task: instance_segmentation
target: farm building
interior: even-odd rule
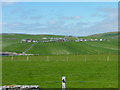
[[[66,40],[62,39],[57,40],[60,42],[64,42]]]
[[[41,39],[50,39],[45,37],[44,37]]]
[[[99,41],[107,41],[107,39],[99,39]]]
[[[75,42],[79,42],[90,41],[107,41],[107,39],[87,39],[82,38],[75,40]]]
[[[21,42],[27,42],[28,43],[33,42],[37,42],[37,40],[29,39],[22,39]]]

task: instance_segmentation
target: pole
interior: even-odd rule
[[[62,90],[65,90],[66,86],[66,77],[64,76],[62,76]]]

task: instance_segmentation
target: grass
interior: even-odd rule
[[[0,69],[2,69],[2,73],[1,72],[0,75],[2,74],[2,78],[1,77],[0,82],[1,80],[3,85],[9,85],[13,84],[18,85],[40,85],[41,88],[61,88],[61,78],[63,75],[66,76],[67,80],[67,88],[117,88],[118,86],[118,51],[120,51],[118,48],[118,41],[117,37],[120,36],[115,32],[111,33],[107,33],[84,37],[82,38],[106,38],[110,41],[100,42],[60,42],[38,43],[28,51],[26,53],[36,54],[40,54],[42,56],[29,56],[28,60],[27,61],[27,56],[14,56],[13,61],[11,56],[3,56],[2,61],[0,64],[2,64],[2,68],[0,66]],[[41,40],[42,37],[63,37],[65,36],[53,35],[35,35],[15,34],[3,34],[2,39],[2,50],[5,51],[21,53],[23,52],[30,47],[33,43],[20,43],[21,39],[24,39],[29,38],[37,40]],[[68,39],[74,39],[76,38],[72,37]],[[17,39],[12,39],[12,38],[16,38]]]
[[[41,43],[42,42],[38,43],[28,51],[26,53],[34,54],[47,55],[45,54],[50,55],[65,54],[110,54],[108,53],[112,54],[116,54],[118,53],[118,49],[117,44],[114,40],[114,42],[112,41],[108,42],[110,41],[106,42],[57,42]],[[33,44],[34,43],[16,43],[18,44],[13,44],[4,48],[3,47],[3,51],[15,52],[19,53],[23,52]]]
[[[6,48],[5,47],[3,51],[15,52],[20,53],[24,52],[26,49],[30,47],[33,43],[16,43],[18,44],[13,44],[9,46]]]
[[[118,63],[118,56],[116,55],[61,55],[55,56],[57,55],[54,55],[50,56],[29,56],[29,58],[27,62],[26,56],[14,56],[13,61],[11,57],[12,56],[4,56],[3,59],[2,63],[3,67],[3,82],[2,80],[3,85],[9,85],[13,84],[18,85],[40,85],[41,88],[61,88],[61,78],[63,75],[66,76],[67,80],[67,88],[117,88],[118,86]],[[108,59],[109,56],[109,61]]]
[[[112,38],[116,38],[116,39],[120,36],[120,32],[118,31],[114,32],[109,32],[97,34],[92,35],[88,36],[91,37],[95,38],[93,37],[100,38],[108,38],[108,39]]]
[[[60,35],[37,35],[23,34],[2,34],[4,35],[0,35],[0,40],[2,37],[2,48],[9,47],[7,46],[12,46],[14,44],[19,44],[20,43],[22,39],[30,39],[41,40],[41,38],[46,37],[64,37]],[[14,38],[16,39],[11,39]]]
[[[66,54],[94,54],[92,55],[97,54],[117,54],[119,50],[118,49],[118,39],[116,38],[113,39],[109,38],[108,41],[102,42],[88,42],[90,41],[86,42],[54,42],[44,43],[40,42],[37,44],[32,48],[28,51],[25,53],[32,54],[49,55]],[[30,47],[33,43],[20,43],[21,39],[24,39],[29,38],[37,40],[41,40],[42,37],[63,37],[65,36],[57,35],[35,35],[19,34],[3,34],[2,39],[3,43],[2,41],[2,51],[7,52],[5,51],[20,53],[24,52],[24,51]],[[94,38],[99,38],[103,37],[100,35],[106,35],[106,39],[108,37],[114,36],[118,36],[117,32],[113,32],[112,34],[111,32],[109,33],[99,34],[95,35],[86,37],[82,37],[84,38],[88,38],[89,39],[94,37],[93,36],[95,37]],[[70,39],[72,39],[70,38],[75,39],[75,37],[66,37]],[[16,38],[14,39],[11,38]],[[97,37],[98,36],[100,37]]]

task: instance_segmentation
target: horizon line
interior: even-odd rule
[[[54,35],[67,36],[76,36],[74,35],[68,35],[56,34],[49,34],[51,33],[47,34],[43,33],[45,34],[36,34],[24,33],[0,33],[1,34],[20,34],[33,35]],[[99,34],[103,34],[101,33],[95,33],[97,34],[85,35],[81,35],[82,36],[89,36]],[[112,31],[114,32],[118,32],[119,34],[120,31]],[[112,33],[110,32],[102,32],[105,33]],[[78,35],[77,34],[77,36],[78,36]],[[80,35],[79,35],[79,36],[80,36]]]

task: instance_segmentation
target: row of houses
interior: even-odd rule
[[[29,39],[23,39],[22,38],[21,43],[24,42],[30,43],[31,42],[79,42],[92,41],[107,41],[107,39],[89,39],[79,38],[75,40],[70,40],[66,38],[55,38],[57,39],[53,38],[55,39],[51,38],[52,39],[48,38],[50,39],[46,38],[43,38],[45,39],[41,38],[43,39],[38,41],[37,40]]]
[[[74,41],[78,42],[85,41],[107,41],[107,39],[89,39],[79,38],[75,37],[77,38],[74,40],[70,40],[70,39],[65,37],[55,38],[54,37],[50,38],[43,37],[42,39],[44,40],[48,40],[49,38],[49,41]]]
[[[22,38],[21,43],[24,42],[30,43],[31,42],[39,42],[37,40],[29,39],[23,39]]]
[[[81,38],[81,39],[74,40],[77,42],[90,41],[107,41],[107,39],[85,39]]]

